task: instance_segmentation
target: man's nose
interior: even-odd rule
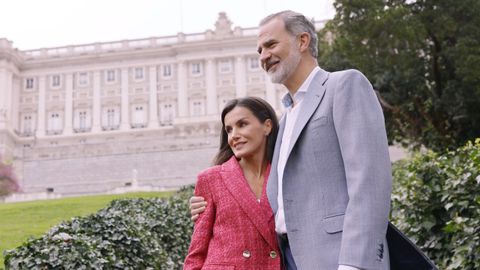
[[[264,66],[266,61],[271,57],[271,54],[267,51],[269,50],[262,50],[261,54],[260,54],[259,58],[262,68],[266,68]]]

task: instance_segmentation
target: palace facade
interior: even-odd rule
[[[218,146],[220,125],[219,113],[228,100],[249,95],[262,97],[280,111],[280,99],[286,90],[281,86],[272,84],[259,64],[256,48],[257,28],[233,27],[225,13],[220,13],[214,29],[199,33],[98,43],[32,50],[18,50],[5,38],[0,38],[0,154],[4,160],[12,160],[24,193],[46,192],[61,195],[103,192],[131,185],[172,188],[195,182],[198,171],[209,166]],[[324,22],[316,22],[320,29]]]

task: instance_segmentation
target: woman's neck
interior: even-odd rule
[[[259,157],[255,158],[242,158],[239,162],[239,163],[241,167],[244,172],[248,172],[249,174],[254,176],[259,177],[263,175],[267,166],[267,165],[263,157],[259,158]]]

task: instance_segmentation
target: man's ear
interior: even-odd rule
[[[309,49],[309,45],[311,41],[311,37],[309,33],[305,32],[304,32],[299,35],[299,48],[302,53],[308,50]]]

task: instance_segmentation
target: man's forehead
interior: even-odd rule
[[[282,20],[277,18],[275,18],[270,21],[259,27],[259,32],[257,36],[257,43],[260,44],[266,42],[270,40],[279,38],[280,35],[285,34],[286,34],[286,30],[284,26],[284,24]]]
[[[285,30],[285,26],[283,20],[282,20],[279,18],[274,18],[259,27],[259,32],[258,37],[259,37],[265,34],[270,33],[276,32],[280,32]]]

